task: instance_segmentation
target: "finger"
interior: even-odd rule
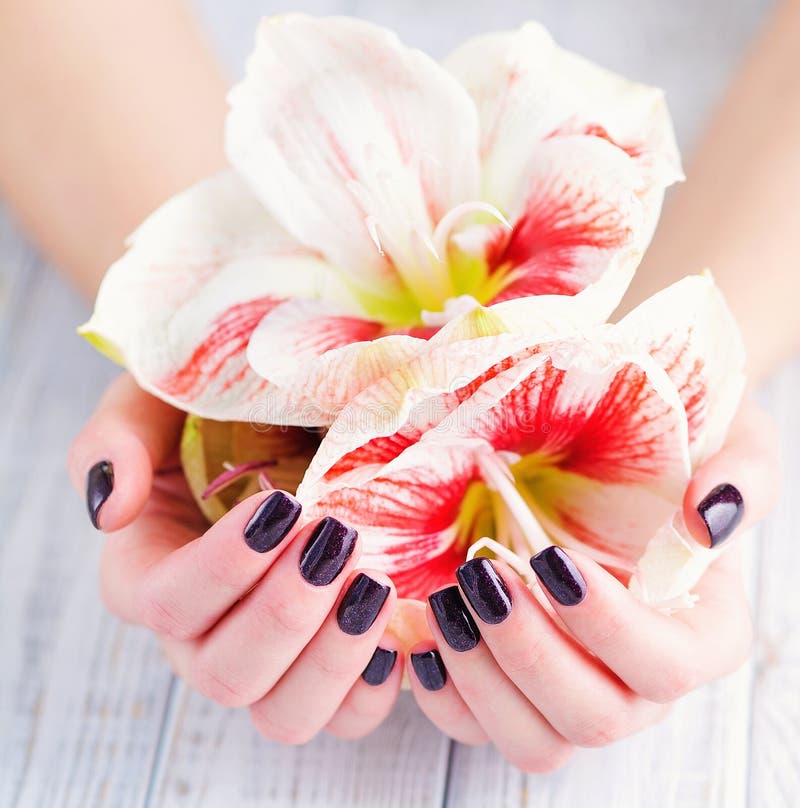
[[[138,580],[128,568],[120,597],[128,591],[137,620],[158,633],[183,640],[197,637],[209,630],[221,617],[261,579],[299,530],[300,502],[281,490],[253,495],[240,503],[201,536],[166,554],[146,569]]]
[[[331,719],[368,664],[393,611],[396,594],[390,580],[381,572],[361,570],[351,575],[338,602],[312,640],[302,651],[282,678],[269,692],[250,707],[251,718],[257,730],[268,738],[291,744],[305,743],[315,736]]]
[[[485,558],[473,558],[456,571],[464,599],[478,624],[485,644],[498,666],[524,697],[559,735],[578,746],[601,746],[620,739],[651,724],[663,715],[663,709],[637,696],[603,665],[565,633],[545,611],[521,579],[501,561],[493,562]],[[462,673],[445,657],[460,692],[465,695],[459,676],[469,679],[475,676],[476,670],[471,661]],[[466,698],[484,727],[488,728],[471,699]],[[503,729],[524,712],[513,707],[513,715]],[[541,745],[546,748],[550,739],[545,734]],[[470,689],[480,687],[480,682],[469,682]]]
[[[780,454],[777,432],[769,416],[755,402],[747,401],[742,407],[730,430],[728,439],[722,449],[697,469],[684,496],[684,520],[693,537],[704,546],[716,546],[737,532],[756,522],[768,513],[778,498],[782,479]]]
[[[326,730],[335,736],[344,739],[357,739],[365,736],[373,731],[384,721],[391,711],[397,699],[401,685],[404,667],[404,658],[401,641],[386,630],[365,668],[333,717],[326,726]]]
[[[329,517],[304,527],[254,588],[227,613],[208,634],[195,641],[195,650],[188,679],[196,688],[210,698],[227,706],[251,705],[272,689],[321,627],[358,560],[360,549],[356,531]]]
[[[478,745],[488,742],[488,737],[448,676],[441,656],[433,641],[429,640],[415,645],[408,656],[407,671],[412,691],[421,710],[440,731],[459,742],[470,745]]]
[[[489,738],[505,758],[518,768],[530,772],[545,772],[560,768],[571,754],[572,747],[544,718],[499,667],[486,643],[481,640],[479,631],[456,585],[434,593],[429,599],[428,619],[446,668],[461,697]]]
[[[130,523],[142,510],[150,493],[153,472],[176,449],[185,415],[140,389],[129,374],[123,374],[110,385],[103,396],[96,411],[71,446],[68,458],[68,468],[71,480],[77,491],[86,497],[91,520],[95,526],[105,531],[114,531]]]
[[[740,577],[732,572],[735,559],[729,552],[707,571],[699,591],[701,600],[695,607],[670,616],[657,612],[634,597],[619,581],[590,559],[572,550],[569,555],[559,547],[550,547],[535,556],[531,563],[548,597],[564,623],[582,645],[598,657],[635,692],[652,701],[669,702],[741,664],[749,648],[750,622]]]

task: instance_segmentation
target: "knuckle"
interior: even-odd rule
[[[355,681],[360,671],[354,671],[351,659],[345,654],[329,654],[314,648],[312,644],[306,651],[308,659],[323,677],[327,683],[336,682],[349,683]]]
[[[613,648],[624,642],[624,638],[629,634],[632,619],[629,613],[621,609],[608,610],[597,623],[594,635],[590,639],[590,646],[598,648]]]
[[[250,692],[248,688],[235,681],[232,677],[221,671],[213,664],[198,657],[192,667],[190,679],[194,687],[205,697],[223,706],[232,708],[248,706],[257,700],[258,696]]]
[[[542,641],[533,636],[523,643],[514,643],[504,651],[502,666],[505,671],[512,679],[521,678],[526,678],[537,675],[546,664],[546,651]]]
[[[577,746],[584,747],[600,747],[608,745],[617,741],[628,734],[628,721],[626,716],[618,711],[600,713],[589,717],[572,728],[568,734],[569,740]]]
[[[574,750],[569,744],[555,744],[548,748],[542,749],[525,750],[507,756],[509,761],[517,768],[528,773],[542,774],[556,771],[562,768],[569,760]]]
[[[145,584],[142,588],[139,596],[138,613],[141,621],[145,626],[158,634],[178,640],[186,641],[195,637],[195,632],[187,616],[182,613],[176,606],[157,589]]]
[[[285,636],[295,637],[299,635],[303,636],[309,634],[314,628],[310,621],[308,605],[293,599],[271,599],[262,605],[265,621],[277,629],[279,633]]]
[[[701,684],[702,678],[699,671],[687,663],[680,663],[669,668],[663,676],[652,682],[647,683],[638,693],[647,699],[660,704],[673,702],[695,689]]]
[[[251,721],[259,734],[270,740],[293,746],[306,744],[316,736],[318,730],[312,727],[304,726],[298,723],[289,723],[275,719],[263,705],[257,707],[251,707],[250,712]]]

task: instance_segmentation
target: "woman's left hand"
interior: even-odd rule
[[[617,579],[584,555],[551,546],[531,561],[555,615],[548,613],[515,572],[502,562],[475,558],[457,571],[459,584],[434,594],[427,609],[433,640],[416,645],[409,658],[409,676],[419,706],[442,731],[467,744],[491,741],[511,763],[528,772],[554,771],[565,763],[576,746],[604,746],[654,723],[668,712],[669,704],[695,688],[737,669],[749,656],[753,629],[742,576],[742,546],[732,546],[713,563],[695,589],[700,601],[693,607],[666,616],[636,599]],[[749,401],[741,410],[721,451],[698,469],[685,494],[685,519],[696,540],[706,545],[727,540],[766,514],[776,499],[780,483],[780,462],[774,427],[762,411]],[[727,483],[742,495],[744,519],[731,491],[704,504],[709,494]]]

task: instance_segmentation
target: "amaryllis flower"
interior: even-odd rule
[[[524,333],[523,300],[471,312],[438,333],[424,353],[363,391],[339,416],[328,431],[298,491],[308,514],[333,514],[358,529],[365,544],[364,563],[387,570],[405,597],[420,598],[452,579],[455,567],[479,547],[489,547],[528,575],[527,558],[553,542],[584,551],[628,582],[644,599],[661,607],[680,606],[713,554],[686,538],[675,518],[694,467],[720,448],[743,389],[743,349],[736,325],[709,275],[689,277],[653,297],[617,324],[536,336]]]
[[[361,389],[408,360],[441,325],[477,303],[486,305],[525,296],[587,297],[583,310],[592,322],[602,322],[617,303],[655,226],[664,189],[682,175],[662,92],[620,78],[556,47],[543,28],[529,23],[518,31],[479,37],[464,44],[442,66],[373,24],[346,18],[318,19],[293,14],[263,21],[244,81],[231,92],[226,144],[232,170],[202,182],[170,200],[133,234],[127,254],[109,270],[84,335],[129,368],[142,386],[179,407],[208,418],[322,425]]]

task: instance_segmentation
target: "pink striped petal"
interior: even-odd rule
[[[534,474],[549,466],[605,484],[627,484],[646,485],[661,495],[679,501],[689,477],[686,417],[679,396],[666,374],[647,354],[624,354],[615,342],[589,341],[578,338],[540,346],[532,357],[486,383],[450,417],[463,435],[485,439],[496,449],[524,457],[523,472]]]
[[[271,218],[241,180],[230,171],[201,182],[173,198],[148,218],[132,236],[128,252],[108,271],[100,290],[92,317],[80,333],[129,368],[141,386],[174,405],[204,417],[222,420],[247,420],[253,404],[273,397],[277,392],[248,366],[246,350],[251,334],[263,317],[289,296],[315,294],[326,276],[331,287],[330,271],[314,252],[302,247]]]
[[[706,274],[687,277],[655,295],[635,309],[620,322],[619,328],[628,342],[649,351],[658,364],[663,367],[678,390],[687,413],[691,456],[694,467],[719,450],[740,402],[745,383],[744,370],[745,359],[743,342],[737,325],[711,275]]]
[[[493,302],[534,295],[573,295],[600,281],[611,271],[616,282],[615,305],[622,297],[636,267],[645,241],[644,220],[641,202],[636,192],[641,180],[635,166],[623,152],[602,140],[582,137],[565,137],[544,142],[530,160],[528,183],[524,189],[524,199],[512,207],[520,211],[511,231],[498,226],[496,237],[487,250],[488,271],[503,278],[503,287]]]
[[[478,107],[481,124],[481,152],[487,200],[503,210],[518,193],[519,184],[526,181],[526,166],[542,141],[577,134],[596,138],[615,145],[636,163],[645,182],[640,191],[647,208],[646,230],[650,231],[657,220],[664,188],[683,177],[669,115],[660,90],[624,79],[556,46],[548,33],[538,24],[530,23],[513,32],[482,35],[465,42],[444,63],[469,91]]]
[[[477,474],[471,451],[465,451],[459,446],[429,446],[418,443],[356,484],[342,483],[326,491],[321,497],[312,498],[301,488],[297,490],[308,519],[332,515],[358,530],[363,546],[361,565],[385,570],[392,578],[401,597],[423,599],[434,590],[454,580],[455,568],[466,559],[466,550],[474,537],[460,534],[458,520],[465,492]]]
[[[402,45],[393,33],[365,21],[345,18],[316,19],[296,13],[263,20],[244,82],[231,91],[227,136],[228,158],[249,180],[258,197],[290,233],[325,254],[359,288],[398,305],[409,296],[393,267],[417,262],[419,250],[443,214],[460,202],[475,198],[479,186],[477,153],[478,127],[475,105],[457,81],[427,56]]]

